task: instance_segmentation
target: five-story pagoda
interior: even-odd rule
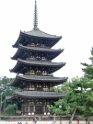
[[[17,52],[15,54],[12,58],[13,60],[17,60],[17,63],[13,69],[11,69],[11,72],[17,73],[17,75],[14,81],[11,85],[15,87],[17,87],[23,89],[23,91],[21,92],[17,92],[12,98],[11,96],[11,100],[16,101],[20,104],[20,107],[21,113],[26,115],[30,113],[31,114],[43,115],[49,113],[48,108],[47,106],[60,98],[62,98],[63,97],[61,93],[53,92],[50,91],[50,88],[54,86],[56,86],[65,82],[68,79],[65,77],[54,77],[52,74],[59,69],[65,65],[66,64],[62,62],[60,63],[52,62],[52,60],[60,54],[63,50],[64,49],[51,49],[61,38],[61,36],[51,35],[39,30],[38,25],[37,13],[37,9],[36,0],[35,2],[34,22],[34,26],[33,30],[26,32],[20,32],[19,38],[13,46],[15,48],[17,48]]]

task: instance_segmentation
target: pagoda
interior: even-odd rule
[[[59,62],[59,63],[51,61],[55,58],[62,52],[63,52],[63,49],[52,49],[52,47],[63,37],[59,36],[53,35],[46,33],[42,31],[38,28],[37,6],[36,0],[35,1],[34,20],[34,27],[31,31],[23,32],[21,30],[18,38],[16,42],[13,46],[15,48],[17,48],[17,50],[15,54],[12,58],[13,60],[17,60],[17,62],[14,68],[9,71],[16,73],[17,73],[15,80],[13,81],[11,85],[14,87],[21,88],[22,90],[21,92],[17,92],[14,96],[11,97],[11,100],[15,102],[17,101],[22,115],[29,115],[27,114],[34,115],[45,115],[49,114],[48,105],[52,104],[54,102],[63,97],[64,96],[60,93],[56,92],[51,92],[51,88],[55,86],[59,85],[63,83],[67,80],[67,77],[56,77],[52,74],[64,66],[66,64],[63,62]]]

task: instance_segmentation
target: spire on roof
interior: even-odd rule
[[[34,30],[38,30],[38,21],[37,8],[37,1],[35,0],[35,4],[34,13]]]

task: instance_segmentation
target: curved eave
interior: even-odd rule
[[[32,83],[30,82],[34,83],[32,82],[36,83],[38,82],[41,83],[51,83],[53,87],[54,86],[55,86],[63,83],[67,81],[68,78],[66,77],[58,77],[48,76],[44,76],[30,75],[17,75],[14,81],[14,82],[10,85],[15,87],[26,88],[24,87],[28,84],[26,83]]]
[[[62,93],[52,92],[46,92],[32,91],[25,91],[23,92],[18,92],[17,95],[25,97],[36,98],[62,98],[63,97]]]
[[[44,53],[46,53],[44,54],[48,53],[49,59],[50,60],[54,59],[56,57],[62,52],[63,52],[64,49],[51,49],[45,48],[35,47],[31,47],[20,45],[19,44],[17,52],[15,54],[12,58],[14,60],[19,59],[17,58],[22,58],[23,57],[25,52],[29,52],[27,53],[31,52],[36,53],[34,52],[38,53],[42,53],[40,54]],[[26,56],[25,57],[26,59]]]
[[[20,32],[27,36],[32,37],[43,38],[54,39],[58,39],[62,37],[60,36],[52,35],[44,32],[40,30],[33,30],[25,32]]]
[[[59,36],[49,37],[42,37],[31,35],[30,35],[26,32],[21,32],[21,30],[18,38],[18,39],[14,45],[12,46],[15,48],[17,48],[19,44],[22,44],[24,38],[25,40],[26,37],[34,40],[35,39],[39,39],[42,40],[40,39],[47,40],[45,39],[52,41],[50,42],[54,42],[49,46],[51,47],[55,45],[62,37],[63,36]]]
[[[18,92],[13,96],[8,99],[13,99],[11,100],[15,99],[26,98],[30,98],[37,99],[35,98],[40,99],[41,98],[42,99],[46,99],[44,98],[49,99],[57,99],[62,98],[66,95],[61,94],[63,93],[51,92],[45,92],[41,91],[43,92],[35,91],[25,91],[21,92]]]
[[[20,73],[25,73],[26,70],[27,72],[26,68],[33,67],[37,67],[42,68],[43,67],[49,70],[48,72],[50,73],[54,73],[53,72],[58,70],[66,64],[66,63],[61,62],[61,63],[50,62],[48,61],[49,62],[43,61],[31,61],[18,59],[18,61],[14,68],[9,71],[17,73],[19,72]]]
[[[18,47],[18,43],[19,45],[22,39],[22,34],[20,30],[20,32],[18,38],[15,44],[11,46],[14,48],[17,48]]]
[[[22,32],[25,34],[31,36],[39,37],[44,38],[59,38],[61,36],[52,35],[38,29],[39,30],[33,30],[25,32]]]

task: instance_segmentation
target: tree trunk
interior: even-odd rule
[[[90,124],[89,118],[86,119],[86,124]]]
[[[90,124],[89,117],[88,119],[88,124]]]
[[[76,112],[76,108],[75,108],[72,114],[68,124],[72,124],[72,122]]]

